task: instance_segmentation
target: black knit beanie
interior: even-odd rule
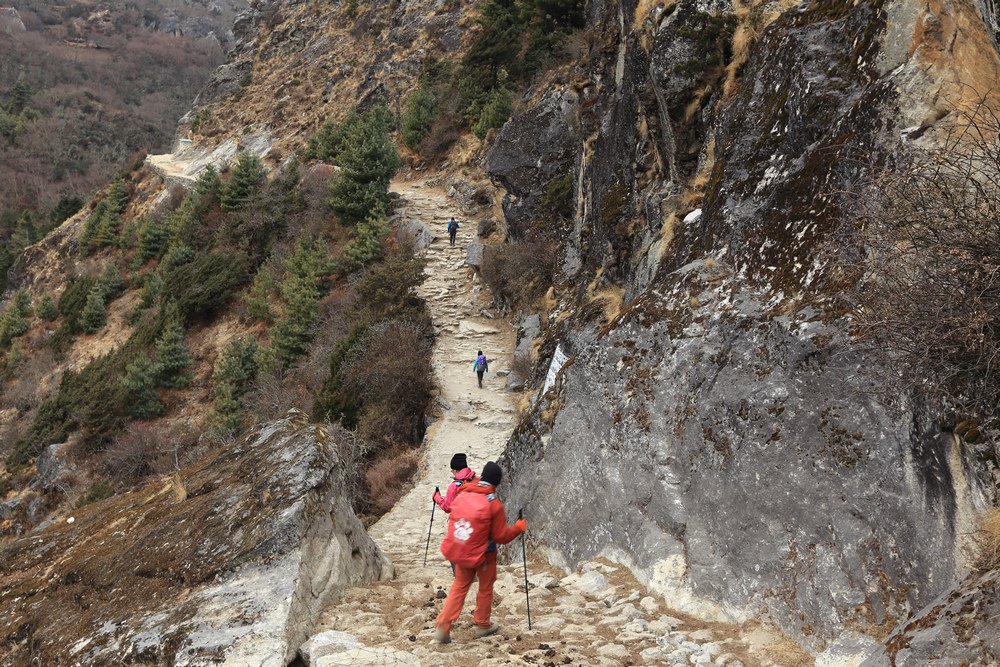
[[[456,453],[452,458],[450,464],[450,468],[453,470],[459,471],[464,469],[468,467],[466,455],[465,453]]]
[[[498,486],[502,479],[503,474],[499,465],[493,461],[489,461],[484,465],[481,475],[481,480],[486,482],[494,486]]]

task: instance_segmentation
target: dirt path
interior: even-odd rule
[[[433,360],[439,391],[440,418],[429,428],[422,452],[422,463],[415,487],[369,531],[395,566],[396,579],[347,591],[342,599],[325,611],[316,634],[305,647],[303,658],[310,666],[360,665],[602,665],[606,666],[715,664],[735,667],[770,663],[751,655],[747,642],[727,639],[747,634],[748,629],[704,624],[670,613],[661,600],[648,596],[624,568],[605,562],[586,563],[577,574],[564,573],[529,555],[533,631],[527,628],[521,563],[499,567],[493,618],[502,628],[496,636],[474,641],[471,615],[475,594],[471,590],[462,615],[452,630],[453,643],[445,646],[431,645],[434,622],[452,578],[450,568],[437,549],[445,533],[447,516],[439,511],[435,515],[427,567],[423,563],[434,485],[447,485],[450,459],[454,452],[466,451],[471,466],[478,471],[487,460],[498,458],[515,423],[514,409],[500,373],[509,368],[515,333],[506,322],[479,315],[489,301],[477,292],[470,269],[464,265],[465,247],[475,233],[474,222],[462,224],[455,247],[449,247],[445,228],[449,216],[455,212],[444,193],[418,183],[395,185],[406,202],[406,214],[423,222],[438,237],[426,251],[429,261],[421,293],[428,301],[438,335]],[[471,362],[480,348],[493,360],[482,389],[478,389]],[[519,541],[502,548],[519,555]]]

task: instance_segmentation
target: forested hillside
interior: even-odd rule
[[[231,26],[239,1],[202,4],[150,2],[115,3],[66,0],[65,4],[23,0],[6,9],[0,34],[0,241],[5,245],[0,261],[0,274],[4,274],[19,249],[68,216],[132,158],[169,146],[178,119],[186,112],[198,89],[224,58],[224,49],[232,42]],[[21,219],[22,231],[10,238]]]

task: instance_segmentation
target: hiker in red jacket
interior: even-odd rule
[[[448,487],[444,496],[436,489],[432,497],[433,501],[447,513],[450,513],[452,503],[460,487],[464,484],[473,484],[479,481],[475,474],[475,472],[468,467],[466,453],[457,453],[451,458],[450,466],[452,473],[453,481]]]
[[[490,621],[494,584],[496,577],[496,545],[510,542],[526,530],[526,520],[520,519],[511,526],[507,525],[503,504],[496,498],[495,491],[502,478],[502,471],[495,462],[490,461],[484,466],[479,483],[461,485],[452,504],[447,534],[441,546],[442,554],[456,566],[455,577],[442,610],[437,618],[434,641],[443,644],[449,643],[451,626],[458,617],[473,579],[478,577],[479,583],[474,618],[477,628],[474,637],[479,638],[495,634],[500,627]]]

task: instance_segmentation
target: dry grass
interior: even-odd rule
[[[417,454],[414,450],[399,446],[395,446],[382,454],[371,464],[365,474],[371,513],[380,516],[390,510],[409,490],[410,482],[418,468]]]
[[[710,181],[715,165],[715,138],[713,134],[705,146],[705,159],[698,172],[689,182],[680,199],[679,206],[684,209],[692,209],[700,206],[704,198],[705,191]]]
[[[637,32],[641,29],[644,23],[654,9],[658,7],[665,9],[670,7],[676,4],[676,0],[640,0],[635,11],[632,29]]]
[[[1000,508],[994,508],[981,516],[978,522],[977,530],[973,538],[975,552],[972,563],[973,568],[980,572],[984,572],[1000,568]]]

